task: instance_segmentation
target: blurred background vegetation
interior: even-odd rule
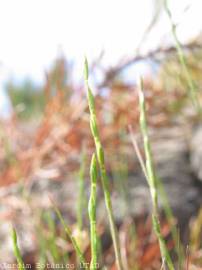
[[[7,92],[12,104],[14,110],[19,118],[19,119],[24,120],[28,120],[33,117],[39,117],[44,112],[45,100],[44,93],[41,88],[37,87],[30,79],[26,79],[22,82],[18,83],[11,81],[7,82],[6,87]]]
[[[4,90],[13,107],[8,118],[0,120],[0,198],[2,202],[0,209],[0,238],[4,244],[0,256],[12,255],[9,244],[10,235],[8,230],[10,223],[15,224],[19,233],[19,239],[23,239],[21,248],[24,260],[32,262],[33,270],[38,259],[43,262],[56,262],[62,260],[76,263],[76,255],[69,240],[65,236],[50,204],[49,195],[53,193],[59,207],[70,225],[88,261],[90,257],[89,223],[86,211],[89,188],[89,165],[94,146],[89,126],[89,113],[83,77],[83,67],[77,65],[82,61],[84,47],[90,56],[89,77],[95,98],[97,118],[102,142],[106,153],[106,166],[110,181],[109,185],[113,200],[118,205],[115,209],[126,269],[160,269],[162,265],[158,243],[152,231],[152,224],[148,211],[150,202],[145,187],[136,154],[133,149],[129,129],[132,128],[144,160],[144,154],[139,125],[139,107],[137,85],[137,76],[142,75],[144,79],[144,91],[149,129],[155,154],[155,163],[166,172],[165,183],[168,190],[174,188],[169,198],[171,203],[175,203],[174,196],[188,207],[179,206],[182,222],[178,216],[167,219],[162,214],[162,230],[172,254],[176,246],[171,237],[173,225],[178,224],[182,233],[185,255],[184,266],[189,259],[189,253],[186,249],[186,243],[190,245],[190,265],[194,267],[202,265],[200,236],[202,232],[200,201],[201,182],[190,163],[192,151],[191,140],[197,127],[201,125],[201,114],[193,105],[189,81],[195,90],[194,97],[201,106],[202,102],[202,36],[199,30],[194,37],[190,35],[193,25],[188,21],[189,27],[186,31],[187,22],[182,19],[190,9],[188,2],[172,1],[171,11],[166,10],[165,5],[167,1],[153,0],[140,5],[136,0],[133,7],[131,1],[116,1],[100,3],[91,1],[87,4],[80,1],[73,18],[65,29],[67,16],[64,2],[60,6],[59,2],[42,4],[42,8],[38,8],[41,21],[36,33],[40,32],[47,15],[48,25],[43,29],[41,39],[36,39],[34,30],[30,32],[35,38],[31,48],[37,47],[35,42],[40,40],[43,53],[30,56],[25,59],[30,49],[27,43],[16,40],[19,50],[25,51],[25,55],[14,48],[15,53],[10,58],[30,62],[30,66],[25,63],[26,75],[14,77],[8,75],[3,82]],[[98,216],[98,228],[100,240],[103,246],[100,257],[110,270],[116,270],[110,238],[106,224],[106,217],[101,210]],[[61,49],[54,57],[50,57],[49,48],[45,42],[46,36],[50,46],[59,34],[65,53]],[[40,79],[31,76],[32,64],[47,56],[49,65],[36,66],[41,71]],[[103,195],[99,189],[98,200],[103,209]],[[72,47],[77,48],[76,57],[66,49]],[[26,7],[29,15],[26,19],[32,14],[25,1],[20,7]],[[23,36],[28,40],[29,32],[24,31]],[[147,19],[146,12],[147,3],[150,15]],[[138,214],[133,216],[130,210],[137,210]],[[180,38],[188,31],[188,38]],[[102,41],[106,46],[100,50]],[[141,208],[138,204],[139,200],[143,203]],[[91,12],[86,16],[87,8]],[[102,8],[104,12],[99,18]],[[17,67],[13,75],[18,73]],[[176,195],[182,190],[181,196]],[[163,30],[164,36],[159,34]]]

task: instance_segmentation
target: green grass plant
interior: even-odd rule
[[[23,270],[25,269],[23,260],[19,249],[17,239],[17,235],[16,231],[12,226],[11,233],[13,245],[13,248],[14,254],[16,258],[18,264],[18,268],[19,270]]]
[[[82,265],[87,265],[87,264],[85,260],[84,256],[80,248],[78,243],[77,242],[77,241],[73,235],[70,228],[69,227],[66,223],[63,217],[62,216],[62,215],[58,208],[55,204],[51,198],[49,199],[51,200],[54,210],[56,213],[65,231],[73,246],[79,261]]]
[[[143,92],[143,81],[144,80],[140,79],[138,92],[139,94],[140,117],[140,127],[143,139],[144,145],[144,149],[146,161],[146,171],[147,179],[150,190],[152,202],[152,215],[153,227],[156,235],[158,239],[162,258],[162,261],[168,266],[169,270],[174,270],[173,262],[172,261],[166,246],[166,244],[161,232],[159,216],[158,203],[158,184],[155,172],[151,150],[150,139],[149,141],[147,122],[146,117],[146,113],[145,100]]]
[[[90,229],[91,249],[91,257],[90,270],[95,270],[97,267],[98,258],[97,260],[98,249],[98,244],[97,239],[98,241],[96,226],[96,210],[97,206],[96,204],[96,200],[97,194],[96,196],[97,186],[97,171],[96,158],[95,154],[93,154],[91,162],[90,170],[91,186],[91,191],[88,208],[90,224]]]
[[[178,261],[181,268],[182,262],[184,257],[183,250],[179,237],[179,234],[176,226],[174,223],[175,218],[174,217],[173,212],[170,206],[168,198],[161,179],[155,174],[157,183],[157,187],[160,197],[162,201],[162,206],[165,213],[166,219],[170,225],[171,229],[172,238],[175,244],[174,248],[177,256],[178,256]],[[146,167],[142,156],[137,142],[135,137],[131,126],[129,126],[129,128],[131,139],[133,145],[139,161],[140,165],[145,177],[149,183],[149,179],[147,173]]]
[[[55,223],[52,217],[50,212],[48,210],[45,214],[44,212],[44,218],[47,223],[49,232],[48,239],[46,240],[47,244],[47,247],[50,251],[52,257],[55,263],[60,262],[61,258],[59,250],[56,244],[57,235],[56,232],[56,228]]]
[[[105,203],[108,215],[109,222],[110,226],[110,229],[114,247],[116,262],[118,270],[123,270],[123,266],[121,257],[120,248],[119,238],[117,229],[115,223],[113,211],[112,207],[111,196],[109,186],[109,180],[106,172],[104,156],[104,151],[101,142],[97,123],[95,107],[95,100],[92,92],[89,86],[88,79],[88,63],[86,58],[85,57],[84,70],[84,76],[87,93],[88,104],[90,112],[90,122],[91,132],[93,136],[95,145],[98,162],[99,165],[102,184],[105,199]]]
[[[189,91],[188,93],[190,97],[194,107],[195,107],[197,112],[201,115],[202,111],[201,110],[201,106],[198,98],[197,89],[195,82],[193,80],[188,67],[186,57],[179,39],[177,34],[175,22],[174,24],[173,19],[171,11],[168,4],[168,0],[164,0],[164,6],[165,10],[170,22],[172,30],[172,34],[175,42],[175,44],[177,51],[180,64],[182,68],[182,72],[184,73],[185,79],[189,89]]]

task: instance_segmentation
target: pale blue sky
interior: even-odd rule
[[[22,78],[27,75],[35,80],[40,81],[43,79],[44,69],[48,67],[57,54],[58,48],[61,47],[67,57],[74,59],[77,63],[78,72],[82,73],[81,64],[83,59],[83,55],[86,54],[90,60],[99,55],[100,51],[104,49],[106,53],[104,59],[105,65],[113,64],[125,55],[129,55],[133,53],[152,17],[152,0],[104,0],[100,1],[92,0],[6,0],[0,0],[0,93],[4,81],[12,75],[16,78]],[[183,42],[197,35],[201,29],[201,19],[202,1],[198,0],[170,0],[169,2],[175,21],[180,24],[178,30],[180,38]],[[172,36],[170,36],[170,26],[165,15],[163,15],[160,21],[150,35],[143,48],[144,51],[155,47],[164,42],[172,42]],[[184,8],[191,4],[189,10],[184,13]],[[1,98],[0,107],[2,102]]]

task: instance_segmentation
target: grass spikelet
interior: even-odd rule
[[[109,187],[109,182],[106,171],[104,157],[104,151],[100,140],[98,128],[97,123],[95,108],[95,102],[94,97],[88,83],[88,63],[86,58],[85,57],[84,68],[84,76],[87,93],[88,104],[90,112],[90,126],[91,130],[94,140],[99,167],[100,171],[101,178],[103,190],[104,191],[105,203],[108,215],[109,223],[110,225],[110,229],[114,247],[116,262],[118,270],[123,270],[123,268],[120,250],[120,246],[118,234],[117,229],[115,223],[113,212]]]
[[[161,233],[160,223],[159,219],[158,202],[158,190],[157,181],[154,168],[152,155],[151,151],[151,147],[148,134],[146,115],[145,101],[143,91],[143,81],[141,78],[139,84],[139,95],[140,117],[140,127],[143,139],[146,162],[146,171],[147,179],[150,190],[152,202],[152,215],[153,227],[156,235],[158,239],[161,253],[162,259],[168,267],[170,270],[174,270],[174,267],[166,246],[164,239]]]

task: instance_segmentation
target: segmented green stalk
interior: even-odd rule
[[[161,233],[159,217],[158,208],[158,190],[157,183],[153,161],[152,157],[150,141],[149,141],[147,125],[146,116],[145,101],[143,91],[143,82],[141,78],[140,80],[139,94],[140,116],[140,124],[141,132],[143,137],[146,162],[146,170],[148,178],[148,183],[150,190],[152,201],[152,212],[153,227],[158,239],[161,253],[162,259],[167,265],[170,270],[174,270],[174,267],[166,246],[165,242]]]
[[[84,257],[82,251],[81,251],[79,246],[75,238],[72,234],[70,229],[66,223],[65,222],[59,210],[55,204],[54,203],[52,199],[50,197],[51,202],[56,213],[68,237],[72,243],[73,246],[79,260],[83,265],[87,265]]]
[[[119,239],[118,234],[115,223],[114,218],[111,200],[111,197],[109,187],[109,181],[106,172],[104,157],[104,151],[100,140],[98,128],[97,123],[95,108],[95,104],[94,97],[88,83],[88,66],[87,59],[85,59],[84,68],[84,73],[85,83],[87,91],[88,104],[90,112],[90,126],[91,130],[94,140],[98,162],[100,170],[102,185],[104,193],[106,207],[108,215],[110,227],[111,234],[113,242],[118,270],[123,270],[123,267],[121,257]]]
[[[91,191],[88,208],[90,223],[90,228],[91,248],[91,257],[90,270],[95,270],[97,267],[97,240],[96,221],[96,197],[97,197],[96,193],[97,187],[96,188],[97,182],[97,171],[96,158],[95,154],[93,154],[91,162],[90,170],[91,186]]]
[[[13,248],[14,254],[17,260],[18,265],[18,269],[20,270],[24,270],[25,269],[23,260],[18,246],[17,240],[17,236],[16,232],[14,228],[12,228],[11,232],[13,244]]]
[[[189,92],[190,97],[194,106],[199,114],[201,114],[201,108],[199,100],[198,101],[197,89],[189,71],[187,64],[186,58],[184,53],[180,42],[178,38],[176,30],[176,26],[173,21],[171,12],[168,5],[168,1],[166,0],[164,0],[164,4],[165,10],[167,14],[171,24],[172,29],[172,33],[177,51],[179,60],[180,63],[185,76],[186,81],[190,91]]]

